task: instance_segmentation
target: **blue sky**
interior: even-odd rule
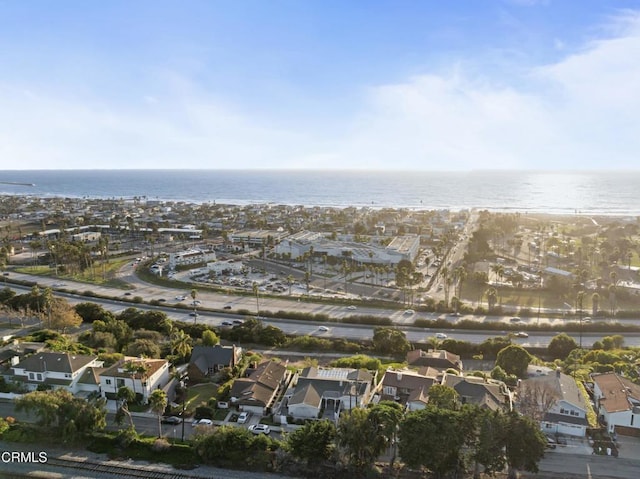
[[[484,168],[535,169],[637,169],[640,139],[640,1],[618,0],[548,0],[242,1],[155,0],[92,2],[64,0],[0,1],[0,169],[85,168],[325,168],[429,170],[464,170]]]

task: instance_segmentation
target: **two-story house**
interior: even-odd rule
[[[190,361],[187,369],[190,379],[196,381],[210,378],[219,371],[226,367],[232,368],[240,361],[242,353],[242,348],[235,346],[223,346],[218,344],[214,346],[195,346],[192,350]]]
[[[640,435],[640,386],[625,378],[613,372],[598,374],[592,374],[594,385],[594,399],[599,420],[605,423],[610,433],[616,432],[625,435]]]
[[[125,357],[100,373],[100,385],[103,396],[111,400],[116,399],[119,388],[127,386],[136,394],[137,402],[146,403],[152,391],[156,389],[161,389],[165,387],[170,379],[168,361],[163,359],[152,359],[133,357]]]
[[[521,412],[539,418],[540,426],[545,433],[564,434],[573,436],[584,437],[588,428],[587,413],[588,407],[584,397],[573,378],[557,370],[549,374],[533,377],[521,382],[518,389],[518,402]]]
[[[374,376],[366,370],[360,370],[345,368],[325,368],[309,367],[300,372],[296,386],[285,394],[285,399],[289,414],[296,418],[313,418],[326,417],[335,421],[342,410],[349,410],[356,407],[365,407],[371,399]]]
[[[384,375],[380,385],[381,391],[381,399],[396,401],[403,405],[410,411],[421,409],[425,408],[428,402],[428,391],[433,384],[440,384],[443,375],[437,370],[432,368],[424,368],[422,371],[416,371],[407,369],[399,370],[387,370]]]
[[[497,410],[512,410],[512,397],[506,385],[500,381],[473,376],[461,376],[445,373],[442,384],[453,388],[458,394],[459,399],[462,404],[474,404],[484,409]]]
[[[463,365],[459,355],[457,355],[445,350],[430,350],[426,351],[418,349],[408,352],[406,357],[408,365],[411,367],[429,367],[444,371],[448,369],[453,369],[459,372],[463,372]]]
[[[46,352],[42,351],[23,358],[10,366],[11,374],[7,376],[8,380],[21,383],[30,391],[36,390],[40,384],[54,389],[63,388],[74,394],[82,390],[88,390],[86,386],[81,386],[79,382],[85,372],[89,369],[94,367],[99,368],[103,363],[97,360],[97,356],[55,352]],[[91,390],[99,391],[99,386],[95,385]]]
[[[253,412],[262,415],[268,414],[272,406],[278,395],[286,386],[290,380],[291,374],[283,364],[272,360],[261,362],[246,378],[239,378],[235,380],[230,391],[231,403],[243,409],[241,410]]]

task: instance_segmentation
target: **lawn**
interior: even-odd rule
[[[115,279],[117,271],[130,261],[130,259],[120,258],[109,260],[104,266],[104,275],[103,272],[103,266],[100,262],[96,262],[93,268],[88,268],[82,272],[74,275],[60,274],[56,277],[61,280],[70,280],[92,284],[113,286],[121,288],[126,287],[126,283],[120,280]],[[47,266],[24,266],[15,269],[20,273],[43,276],[55,276],[55,270]]]
[[[204,401],[205,405],[209,399],[216,396],[218,387],[217,385],[210,383],[205,383],[190,387],[188,389],[187,408],[191,409],[200,406]]]

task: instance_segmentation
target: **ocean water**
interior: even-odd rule
[[[477,208],[500,211],[539,212],[562,214],[640,216],[640,171],[576,171],[556,172],[534,171],[491,171],[487,170],[460,172],[394,171],[278,170],[0,170],[0,182],[31,183],[35,186],[0,184],[0,194],[52,197],[126,198],[138,197],[196,203],[243,204],[268,203],[315,206],[368,206],[376,208],[447,209],[456,210]]]

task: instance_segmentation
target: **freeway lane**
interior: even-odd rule
[[[340,319],[350,315],[368,315],[391,318],[392,322],[405,331],[409,340],[418,343],[423,343],[438,332],[446,334],[449,338],[472,342],[481,342],[488,338],[506,334],[506,328],[494,331],[450,329],[441,330],[416,328],[411,325],[417,319],[445,319],[452,324],[460,319],[472,319],[483,322],[500,322],[510,326],[509,318],[489,316],[464,316],[458,317],[442,314],[417,312],[410,314],[397,310],[370,308],[359,305],[354,310],[340,305],[319,304],[269,298],[273,307],[265,307],[260,309],[273,311],[286,310],[301,310],[306,312],[321,313]],[[170,306],[181,302],[174,299],[177,294],[184,291],[150,285],[146,290],[137,289],[133,294],[142,296],[146,301],[162,298],[167,299],[166,306],[158,306],[57,292],[55,294],[67,298],[72,304],[89,301],[96,302],[114,313],[118,313],[130,307],[148,310],[161,310],[174,320],[194,321],[189,315],[190,309],[181,309]],[[265,324],[271,324],[281,329],[288,334],[302,335],[307,334],[319,337],[339,337],[352,340],[361,340],[372,339],[373,327],[332,323],[323,323],[270,318],[264,320]],[[255,312],[255,298],[234,296],[217,293],[201,292],[197,297],[203,302],[197,308],[213,308],[222,309],[224,305],[230,305],[235,309],[244,309]],[[208,324],[214,327],[224,327],[221,322],[245,317],[233,314],[209,312],[199,309],[198,322]],[[515,342],[524,346],[545,347],[558,332],[540,333],[531,331],[528,338],[514,338]],[[65,289],[83,291],[91,288],[97,294],[126,298],[121,290],[99,286],[95,287],[84,284],[65,281]],[[57,282],[55,278],[41,277],[12,273],[12,277],[32,281],[37,280],[41,287],[53,286]],[[588,348],[597,340],[609,334],[593,333],[584,333],[582,344]],[[629,346],[640,346],[640,333],[624,333],[625,344]],[[11,288],[20,294],[30,291],[31,288],[7,283],[7,287]],[[541,318],[540,322],[560,326],[565,320]],[[537,324],[537,318],[522,318],[520,325]],[[324,324],[330,329],[324,332],[317,329]],[[577,342],[580,336],[576,333],[570,334]],[[630,320],[639,324],[640,320]]]

